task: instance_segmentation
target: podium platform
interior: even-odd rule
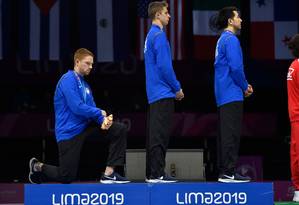
[[[198,205],[217,204],[225,204],[268,205],[274,205],[274,199],[273,183],[236,183],[232,184],[222,183],[184,183],[162,184],[133,183],[125,184],[99,184],[91,183],[89,184],[44,184],[38,185],[26,184],[24,188],[24,205],[31,205],[49,204],[56,205],[85,205],[89,204],[94,205],[122,204],[129,205],[185,205],[194,204]]]

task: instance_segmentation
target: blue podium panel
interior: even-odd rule
[[[24,204],[27,205],[95,205],[120,205],[124,204],[129,205],[149,205],[149,190],[147,184],[136,184],[132,183],[130,184],[118,184],[108,185],[102,184],[44,184],[36,185],[26,184],[24,198],[25,196]]]
[[[151,192],[150,200],[152,205],[214,205],[218,204],[239,205],[243,204],[250,205],[274,205],[273,183],[235,183],[231,184],[225,183],[176,183],[174,184],[153,184],[151,188]]]
[[[239,205],[243,204],[250,205],[273,205],[273,200],[274,196],[272,183],[246,183],[238,184],[216,183],[183,183],[161,184],[129,183],[131,184],[114,184],[110,185],[96,184],[49,184],[33,185],[29,184],[25,185],[25,205],[39,205],[43,204],[60,205],[133,205],[206,205],[224,204],[233,205]]]

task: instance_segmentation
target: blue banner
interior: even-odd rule
[[[115,184],[111,185],[95,184],[57,184],[25,185],[25,205],[38,205],[42,204],[63,205],[108,205],[113,204],[120,205],[124,204],[129,205],[187,205],[191,204],[206,205],[224,204],[235,205],[243,204],[250,205],[273,205],[274,202],[273,183],[245,183],[237,184],[215,183],[184,183],[162,184],[131,183],[129,184]]]
[[[134,183],[126,185],[118,184],[109,185],[99,184],[51,184],[31,185],[29,184],[25,185],[25,199],[24,204],[27,205],[94,205],[120,205],[124,204],[133,205],[149,205],[149,200],[148,188],[147,184],[141,184]]]
[[[151,204],[156,205],[188,205],[193,204],[200,205],[209,205],[222,204],[237,205],[241,204],[252,205],[273,205],[274,198],[273,197],[273,187],[272,183],[233,183],[229,184],[225,183],[179,183],[175,184],[164,184],[154,185],[151,189]]]

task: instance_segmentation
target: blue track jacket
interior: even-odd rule
[[[62,76],[59,81],[56,87],[54,98],[55,120],[55,130],[56,138],[57,142],[69,139],[79,134],[86,128],[90,121],[94,121],[101,125],[104,118],[101,113],[101,109],[97,108],[94,101],[91,90],[89,86],[82,76],[76,73],[72,70],[70,70]]]
[[[150,29],[147,35],[144,48],[145,69],[146,81],[146,89],[148,101],[149,104],[153,103],[161,99],[168,98],[175,98],[175,93],[181,89],[181,85],[177,79],[172,65],[171,51],[170,46],[165,33],[159,26],[153,24]]]
[[[215,60],[214,65],[215,69],[214,88],[215,93],[216,101],[218,107],[225,104],[236,101],[244,101],[243,92],[247,90],[248,84],[244,73],[242,52],[239,41],[235,34],[229,31],[224,31],[221,35],[217,42],[215,54]]]

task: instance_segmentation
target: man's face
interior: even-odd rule
[[[231,24],[232,25],[234,29],[239,30],[241,29],[241,25],[242,19],[240,17],[238,12],[237,11],[233,11],[234,15],[234,17],[232,18],[230,18]]]
[[[169,15],[167,7],[163,7],[162,11],[157,14],[157,18],[161,21],[162,25],[164,26],[168,25],[170,17],[170,15]]]
[[[79,69],[80,74],[86,76],[84,75],[89,75],[90,72],[92,68],[93,62],[93,57],[91,56],[86,56],[81,59],[82,60],[77,59],[76,62],[77,65]]]

